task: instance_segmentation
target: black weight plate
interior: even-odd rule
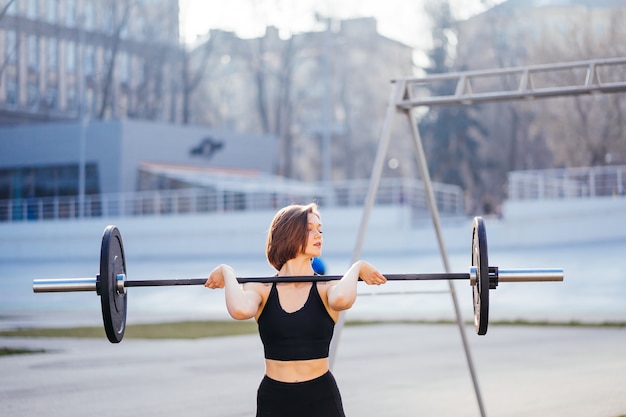
[[[121,235],[117,227],[111,225],[106,228],[103,234],[101,250],[99,283],[100,289],[101,303],[104,326],[108,340],[112,343],[119,343],[122,339],[124,335],[127,309],[127,293],[120,294],[117,289],[117,274],[126,274],[125,257]]]
[[[476,277],[476,283],[473,287],[473,300],[475,328],[478,335],[486,335],[488,325],[489,305],[489,273],[487,249],[486,232],[484,222],[481,217],[475,217],[473,222],[472,233],[472,266],[476,267],[477,276]]]

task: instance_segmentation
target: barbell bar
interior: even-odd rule
[[[33,292],[38,293],[65,292],[97,292],[98,278],[69,278],[37,279],[33,280]],[[525,282],[562,281],[564,273],[561,268],[536,268],[534,269],[498,269],[497,282]],[[143,280],[127,280],[123,273],[116,276],[116,290],[121,293],[125,292],[126,288],[139,287],[186,286],[204,285],[208,278],[182,278]],[[388,281],[425,281],[448,280],[470,280],[470,285],[475,285],[477,271],[476,267],[472,266],[469,273],[430,273],[408,274],[383,274]],[[342,275],[316,275],[314,276],[248,277],[238,277],[237,281],[241,284],[251,282],[263,283],[284,282],[323,282],[342,279]]]
[[[33,280],[33,289],[34,293],[95,291],[101,298],[101,306],[105,331],[109,342],[120,343],[124,335],[127,309],[127,288],[136,287],[149,287],[203,285],[208,278],[189,278],[146,280],[127,280],[125,257],[121,235],[117,226],[111,225],[105,228],[102,238],[100,262],[100,273],[94,278],[71,278],[37,279]],[[502,269],[488,265],[487,253],[486,232],[483,219],[475,216],[472,228],[472,262],[468,273],[383,274],[390,281],[468,280],[473,289],[473,299],[475,330],[480,336],[487,333],[489,309],[489,290],[497,287],[500,282],[535,282],[564,281],[564,272],[562,268]],[[341,275],[315,275],[304,276],[237,277],[239,283],[255,282],[262,283],[285,282],[323,282],[341,279]]]

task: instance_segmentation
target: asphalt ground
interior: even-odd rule
[[[263,373],[262,348],[257,335],[193,340],[168,340],[154,341],[126,339],[116,346],[105,340],[79,339],[0,338],[0,346],[46,349],[47,353],[5,356],[0,357],[0,417],[40,416],[89,417],[196,416],[238,417],[254,415],[256,390]],[[626,329],[606,328],[490,326],[487,336],[476,336],[470,327],[467,332],[486,415],[504,417],[553,416],[582,417],[615,417],[626,413]],[[457,326],[451,325],[386,324],[345,327],[342,332],[333,372],[341,390],[348,417],[481,416]]]

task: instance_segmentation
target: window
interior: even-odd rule
[[[58,1],[60,0],[46,0],[46,17],[48,22],[53,23],[57,23],[58,17]]]
[[[84,5],[84,27],[89,30],[94,30],[95,28],[95,7],[93,3],[91,2],[86,2]]]
[[[95,51],[93,46],[87,45],[84,47],[83,60],[83,71],[85,76],[93,76],[95,73]]]
[[[6,85],[6,102],[9,107],[13,107],[17,106],[18,102],[18,86],[17,81],[13,78],[7,78]]]
[[[27,0],[27,7],[26,14],[28,18],[33,19],[37,19],[39,14],[38,0]]]
[[[6,47],[5,51],[6,57],[6,62],[9,64],[16,64],[18,60],[19,49],[18,46],[18,39],[15,31],[6,31]]]
[[[7,14],[12,15],[16,15],[17,13],[17,1],[19,0],[14,0],[9,6],[7,10]]]
[[[33,71],[37,71],[39,67],[39,55],[38,38],[34,35],[30,35],[28,38],[28,68]]]
[[[103,31],[108,34],[113,34],[115,29],[115,9],[113,8],[108,8],[104,11],[103,22]]]
[[[76,44],[71,41],[66,44],[66,59],[65,68],[67,73],[74,73],[76,69]]]
[[[120,83],[124,83],[129,81],[130,64],[128,54],[124,53],[120,53],[118,58],[117,67],[117,73],[118,79]]]
[[[37,81],[33,80],[28,83],[27,88],[27,104],[29,108],[34,109],[38,108],[39,100],[39,94]]]
[[[47,89],[45,97],[45,105],[47,109],[53,109],[53,110],[58,108],[58,87],[55,85],[48,84]]]
[[[58,44],[57,39],[53,38],[48,38],[46,41],[46,58],[47,68],[51,70],[56,70],[58,66]]]
[[[66,106],[65,106],[67,111],[73,111],[77,109],[78,108],[77,97],[78,96],[76,90],[75,86],[71,85],[67,86],[66,93]]]
[[[65,22],[67,26],[74,27],[76,24],[76,0],[65,0]]]
[[[79,168],[77,164],[70,165],[59,165],[0,169],[0,198],[4,199],[34,197],[36,198],[45,197],[74,196],[78,194],[78,178]],[[93,163],[87,163],[85,167],[85,194],[99,194],[99,175],[97,165]]]
[[[147,39],[146,38],[145,34],[146,26],[146,21],[144,16],[143,15],[139,15],[134,18],[133,23],[134,28],[133,28],[136,38],[143,40]]]

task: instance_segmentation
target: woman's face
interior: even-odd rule
[[[308,213],[308,232],[307,241],[305,249],[304,254],[311,258],[321,256],[323,239],[322,238],[322,225],[319,217],[312,213]]]

